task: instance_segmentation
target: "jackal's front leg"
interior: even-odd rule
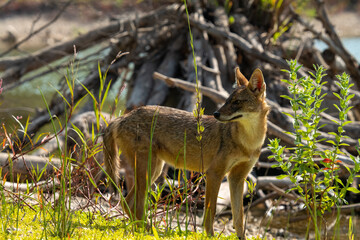
[[[211,171],[206,172],[206,188],[205,193],[204,224],[205,230],[208,234],[213,235],[214,235],[214,231],[213,226],[216,210],[217,199],[220,186],[221,183],[224,176]]]
[[[253,166],[248,166],[244,164],[239,164],[231,169],[228,178],[230,188],[231,200],[232,211],[233,221],[233,225],[236,231],[237,235],[239,239],[246,239],[245,235],[244,222],[243,199],[244,183],[245,179]]]

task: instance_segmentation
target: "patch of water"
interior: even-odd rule
[[[343,38],[342,41],[344,46],[355,58],[359,63],[360,61],[360,37],[354,37],[350,38]],[[329,47],[323,42],[319,40],[315,41],[315,46],[321,51],[322,51]]]
[[[35,76],[35,79],[24,83],[19,86],[12,89],[4,91],[0,96],[0,122],[11,123],[15,123],[13,117],[22,117],[21,123],[25,123],[28,116],[33,116],[36,112],[37,109],[42,109],[47,108],[41,94],[44,95],[47,103],[49,104],[52,97],[57,94],[57,90],[61,92],[60,88],[62,86],[67,90],[67,86],[65,78],[66,75],[70,75],[70,78],[76,78],[75,83],[79,81],[81,82],[96,66],[96,62],[107,54],[108,49],[100,51],[105,46],[98,45],[85,51],[79,51],[76,57],[74,67],[74,73],[67,74],[68,71],[71,72],[71,67],[67,67],[52,71],[48,74],[40,75],[44,72],[52,69],[61,64],[68,65],[73,60],[74,56],[67,57],[50,64],[50,65],[24,75],[21,80],[30,79]],[[116,90],[118,88],[113,87],[108,96],[109,106],[113,103],[117,93]],[[119,105],[123,105],[125,93],[122,93]],[[6,81],[4,81],[2,87],[6,87]],[[83,102],[87,102],[85,98]]]

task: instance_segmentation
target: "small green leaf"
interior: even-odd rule
[[[290,100],[290,101],[294,99],[287,95],[281,95],[280,97]]]
[[[337,145],[336,144],[333,140],[329,140],[325,142],[329,143],[333,145]]]
[[[235,19],[234,16],[229,16],[229,24],[231,25],[235,23]]]
[[[294,118],[294,116],[289,113],[283,112],[281,113],[291,118]]]
[[[275,178],[279,179],[283,179],[288,177],[288,175],[280,175]]]
[[[360,193],[360,190],[354,187],[348,187],[347,190],[352,192],[356,194]]]
[[[333,93],[337,98],[341,99],[341,97],[338,93],[334,92]]]

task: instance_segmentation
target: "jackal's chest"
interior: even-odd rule
[[[226,168],[226,172],[230,171],[233,167],[241,163],[248,163],[245,165],[249,165],[254,166],[257,161],[258,160],[260,151],[256,150],[249,153],[250,152],[244,153],[239,153],[232,156],[231,155],[228,161],[227,160]]]

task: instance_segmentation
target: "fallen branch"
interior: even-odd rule
[[[129,30],[131,31],[134,26],[139,28],[151,24],[154,20],[171,15],[176,16],[181,13],[179,4],[173,4],[147,13],[140,17],[132,17],[125,20],[115,22],[104,27],[98,28],[72,40],[62,43],[60,43],[45,49],[37,51],[29,56],[23,57],[9,57],[0,59],[0,71],[5,71],[1,77],[7,81],[7,84],[18,81],[22,75],[33,70],[48,64],[56,60],[73,53],[73,46],[75,45],[79,51],[94,45],[94,43],[98,43],[122,32]]]
[[[188,82],[180,79],[168,77],[160,73],[156,72],[154,72],[153,77],[160,80],[164,81],[170,87],[178,87],[187,91],[196,92],[196,85],[193,83]],[[216,103],[219,104],[224,103],[227,98],[229,94],[226,92],[220,92],[211,88],[203,86],[199,86],[201,93],[210,98]]]
[[[33,177],[37,181],[46,179],[61,167],[61,160],[57,158],[51,158],[51,159],[43,157],[28,155],[23,155],[18,157],[14,160],[12,160],[13,156],[12,154],[0,153],[0,166],[3,170],[1,172],[2,176],[7,176],[9,179],[12,175],[14,180],[17,180],[17,176],[19,175],[21,181],[30,180],[34,180]],[[38,177],[41,173],[41,177],[39,180]]]
[[[277,176],[260,176],[256,178],[257,185],[256,183],[256,186],[260,189],[269,189],[269,187],[271,184],[279,188],[288,188],[292,186],[293,184],[289,178],[278,179]]]
[[[269,184],[268,188],[273,190],[274,191],[279,195],[287,198],[291,200],[302,202],[304,202],[304,200],[298,196],[293,193],[292,194],[288,193],[287,193],[282,189],[276,186],[272,183],[269,183]]]
[[[184,36],[180,34],[173,42],[169,47],[166,54],[158,68],[156,71],[170,77],[175,76],[175,75],[179,68],[179,62],[181,58],[181,54],[180,52],[182,48],[184,41]],[[154,86],[151,92],[150,97],[147,101],[146,105],[162,105],[166,99],[169,89],[168,85],[162,81],[154,81]]]
[[[229,31],[226,31],[216,27],[212,24],[208,22],[200,21],[193,18],[190,18],[191,25],[201,30],[206,31],[211,35],[218,37],[222,37],[227,39],[233,42],[233,44],[239,48],[247,54],[254,57],[270,63],[283,69],[289,69],[289,66],[285,60],[269,51],[263,51],[261,52],[255,47],[243,38],[236,34]],[[299,76],[308,76],[303,70],[299,70]]]
[[[9,182],[5,182],[2,186],[9,191],[14,192],[32,192],[35,188],[45,190],[51,190],[55,187],[59,187],[60,185],[59,181],[56,181],[52,179],[48,180],[40,181],[36,183],[21,183]]]
[[[331,210],[332,211],[327,211],[322,215],[323,217],[327,216],[332,216],[337,213],[337,212],[339,209],[342,214],[352,214],[355,212],[360,212],[360,203],[356,203],[356,204],[345,205],[332,207]],[[289,218],[289,223],[291,223],[301,221],[309,218],[309,216],[308,215],[304,213],[303,215]]]

